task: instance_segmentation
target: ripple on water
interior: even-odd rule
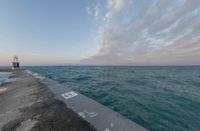
[[[184,130],[189,131],[193,130],[195,131],[200,129],[200,74],[200,66],[182,67],[112,67],[98,67],[92,66],[88,67],[84,66],[85,67],[64,67],[60,68],[50,67],[32,67],[31,70],[46,75],[52,79],[57,81],[105,105],[148,129],[152,131],[182,131]]]

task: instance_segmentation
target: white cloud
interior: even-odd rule
[[[126,6],[126,4],[127,0],[108,0],[108,6],[109,10],[108,8],[109,11],[107,12],[105,17],[107,18],[111,18],[118,14],[122,11],[123,11]]]
[[[153,1],[141,0],[108,0],[107,5],[103,5],[108,9],[104,14],[105,22],[101,24],[98,37],[101,44],[101,48],[97,54],[87,59],[82,61],[88,63],[105,64],[200,64],[200,61],[196,61],[200,56],[200,44],[198,43],[200,40],[199,36],[200,34],[200,0],[157,0]]]
[[[93,13],[90,7],[86,7],[86,11],[88,14],[89,15],[93,15]]]
[[[94,16],[98,18],[100,16],[100,12],[99,5],[96,5],[94,9],[95,11]]]
[[[101,16],[102,18],[101,13],[100,6],[98,3],[96,6],[92,7],[86,7],[86,12],[87,12],[89,16],[91,16],[95,18],[95,20],[99,20],[102,19]]]

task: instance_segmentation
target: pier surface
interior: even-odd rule
[[[18,78],[17,81],[6,83],[0,86],[0,130],[5,131],[15,130],[18,131],[23,130],[40,131],[47,130],[58,131],[62,130],[85,131],[96,131],[94,130],[103,131],[146,131],[146,129],[137,124],[121,115],[91,99],[77,92],[71,90],[67,87],[60,84],[54,81],[39,75],[36,73],[32,73],[28,71],[24,72],[20,71],[21,72],[16,72],[14,78]]]
[[[61,101],[57,100],[48,88],[37,79],[30,75],[26,73],[20,72],[15,72],[15,74],[11,76],[9,82],[0,85],[0,131],[58,131],[97,131],[93,126],[83,119],[70,109],[66,107],[66,104]]]
[[[73,91],[66,87],[52,80],[45,78],[42,81],[55,95],[57,98],[67,104],[68,107],[70,108],[90,123],[99,131],[146,131],[148,130],[130,120],[126,118],[118,113],[87,97],[77,92]]]

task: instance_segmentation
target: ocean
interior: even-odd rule
[[[131,120],[152,131],[195,131],[200,130],[200,66],[151,66],[142,67],[130,66],[69,66],[55,67],[26,67],[26,69],[39,73],[62,84],[91,98],[119,113]]]
[[[0,72],[0,85],[13,73],[8,72]]]

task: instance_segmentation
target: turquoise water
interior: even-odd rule
[[[200,130],[200,67],[197,66],[185,67],[118,67],[104,66],[100,67],[84,66],[70,66],[66,67],[27,67],[27,69],[40,73],[66,86],[87,96],[120,113],[135,122],[152,131],[177,131]]]
[[[1,84],[2,83],[13,73],[7,72],[0,72],[0,86]]]

